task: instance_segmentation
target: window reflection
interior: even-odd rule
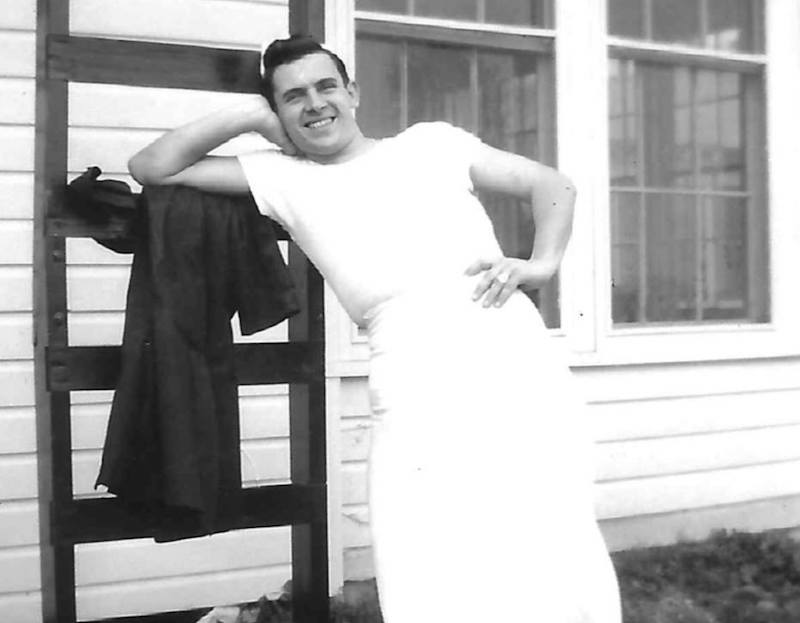
[[[356,9],[361,10],[476,22],[522,26],[553,27],[552,0],[356,0]]]
[[[761,128],[760,77],[725,71],[611,58],[609,84],[612,263],[612,314],[615,323],[674,322],[741,319],[763,320],[767,317],[766,288],[764,182],[756,164],[765,145]]]
[[[627,38],[651,40],[664,43],[694,46],[714,50],[744,52],[763,52],[763,0],[607,0],[609,34]]]

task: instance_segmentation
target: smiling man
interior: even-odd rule
[[[370,397],[373,415],[369,475],[370,519],[381,608],[386,623],[420,623],[506,621],[565,623],[620,623],[615,575],[593,512],[591,447],[583,432],[589,428],[569,372],[534,306],[519,288],[538,288],[556,273],[570,236],[575,192],[569,180],[559,172],[521,156],[494,149],[467,132],[444,122],[417,123],[396,136],[379,141],[363,136],[355,117],[360,92],[339,59],[308,38],[274,41],[263,54],[262,97],[168,132],[130,159],[130,171],[142,184],[180,184],[222,192],[251,192],[261,212],[281,223],[326,279],[353,321],[367,329],[370,347]],[[476,190],[499,192],[530,201],[537,230],[530,259],[504,257]],[[232,157],[211,157],[206,154],[235,135],[254,130],[280,148]],[[494,591],[498,569],[503,572],[502,593],[475,599],[475,589]]]

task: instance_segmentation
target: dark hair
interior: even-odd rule
[[[261,95],[265,97],[273,110],[276,110],[276,106],[273,85],[273,74],[279,66],[293,62],[309,55],[322,53],[330,57],[333,61],[345,85],[351,83],[344,63],[339,56],[325,48],[312,38],[306,35],[293,35],[286,39],[276,39],[265,50],[262,57],[262,75],[259,87]]]

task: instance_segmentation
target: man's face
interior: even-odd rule
[[[317,156],[323,159],[334,158],[349,146],[360,134],[353,115],[358,103],[358,92],[354,82],[346,86],[332,59],[323,53],[306,56],[293,62],[277,67],[272,80],[277,113],[289,137],[299,150],[312,158]]]

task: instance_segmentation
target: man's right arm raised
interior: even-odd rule
[[[237,158],[229,156],[208,156],[209,152],[236,136],[249,132],[257,132],[288,153],[294,153],[294,147],[287,137],[278,119],[263,97],[258,96],[237,106],[222,110],[167,132],[133,156],[128,163],[129,171],[135,180],[144,185],[183,185],[210,191],[233,193],[246,193],[250,188]]]

